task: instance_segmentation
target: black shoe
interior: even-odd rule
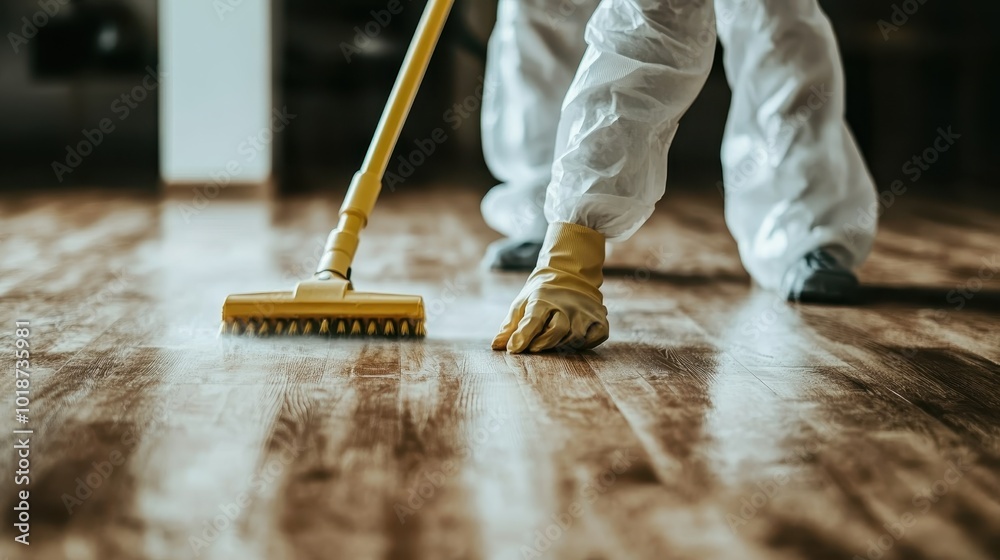
[[[820,248],[807,254],[786,273],[782,283],[782,289],[789,301],[812,303],[842,304],[857,302],[859,293],[859,281],[850,269],[841,264],[828,249]]]
[[[533,241],[502,239],[493,243],[488,247],[483,260],[483,265],[491,269],[509,271],[530,271],[535,268],[542,245],[542,241]]]

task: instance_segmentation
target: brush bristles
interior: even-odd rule
[[[286,336],[306,336],[315,335],[327,337],[362,337],[420,338],[426,335],[423,321],[407,319],[348,319],[325,318],[321,319],[275,319],[227,320],[221,325],[220,334],[231,335],[241,335],[249,337]]]

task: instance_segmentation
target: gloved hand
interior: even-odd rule
[[[535,352],[558,348],[590,349],[604,342],[609,336],[607,313],[600,290],[603,280],[602,268],[605,256],[605,239],[603,235],[587,227],[568,223],[549,224],[536,267],[512,305],[505,323],[491,344],[494,350],[507,350],[512,353]]]

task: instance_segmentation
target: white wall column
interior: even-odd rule
[[[289,116],[281,117],[281,108],[274,108],[272,100],[271,0],[159,0],[160,69],[163,75],[160,112],[161,175],[167,185],[226,181],[230,184],[263,184],[271,178],[275,128],[286,126]]]

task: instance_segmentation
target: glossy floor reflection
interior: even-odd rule
[[[228,293],[288,288],[311,271],[339,205],[337,196],[265,201],[216,199],[196,206],[191,200],[93,191],[0,199],[0,296],[3,324],[31,321],[31,548],[13,544],[15,486],[7,474],[0,484],[6,519],[0,557],[52,559],[255,559],[328,558],[521,559],[996,558],[1000,538],[1000,212],[918,199],[902,199],[886,213],[874,255],[862,272],[867,302],[856,308],[792,306],[750,285],[723,224],[721,202],[714,194],[669,193],[649,225],[611,256],[606,287],[613,331],[610,342],[584,355],[507,356],[488,346],[524,276],[481,271],[477,259],[493,236],[478,217],[476,192],[423,187],[386,196],[364,237],[353,277],[360,290],[423,294],[427,304],[429,337],[423,342],[216,337],[220,305]],[[3,453],[0,462],[5,474],[16,470],[14,453]],[[5,429],[0,446],[11,450],[12,434]],[[12,328],[0,336],[11,347]]]

